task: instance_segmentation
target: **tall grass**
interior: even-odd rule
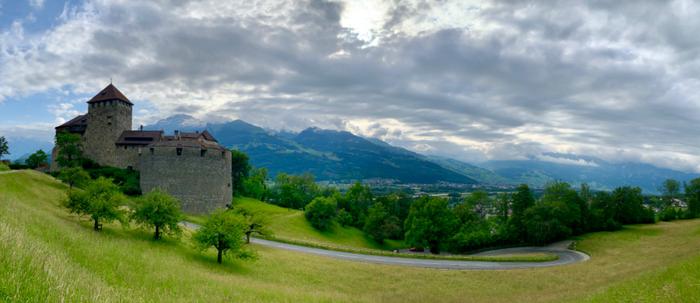
[[[581,238],[578,247],[592,255],[589,261],[560,267],[499,271],[455,271],[371,264],[340,260],[258,246],[259,260],[254,262],[227,260],[219,267],[212,250],[201,254],[192,248],[187,233],[180,240],[152,241],[149,230],[123,229],[117,224],[107,224],[102,232],[92,232],[89,222],[68,214],[58,206],[65,187],[45,175],[33,171],[0,175],[0,302],[321,302],[555,302],[568,301],[692,302],[700,299],[700,219],[644,226],[630,226],[621,231],[591,234]]]

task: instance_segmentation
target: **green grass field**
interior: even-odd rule
[[[696,220],[628,227],[619,232],[590,234],[580,238],[578,248],[590,254],[592,259],[586,262],[561,267],[502,271],[453,271],[359,263],[255,246],[260,259],[253,262],[229,261],[217,266],[213,250],[202,255],[193,249],[186,234],[178,241],[153,242],[150,232],[133,228],[123,229],[119,224],[108,224],[101,233],[92,231],[89,222],[80,220],[57,206],[65,187],[44,174],[28,171],[14,174],[0,174],[0,302],[109,302],[116,301],[143,302],[416,302],[562,302],[695,302],[700,301],[700,220]]]

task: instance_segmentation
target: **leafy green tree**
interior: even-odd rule
[[[195,232],[192,238],[197,246],[202,250],[206,250],[213,247],[217,250],[217,262],[221,264],[225,255],[244,259],[254,257],[249,251],[242,249],[244,232],[246,229],[245,219],[240,215],[233,212],[221,210],[217,210],[209,216],[205,223]]]
[[[592,197],[591,208],[591,219],[589,225],[589,231],[611,231],[620,229],[621,227],[620,223],[615,220],[615,214],[617,210],[617,207],[614,202],[610,193],[606,192],[598,192]]]
[[[236,149],[231,149],[232,158],[231,165],[232,183],[232,187],[233,195],[236,196],[243,194],[244,190],[244,181],[249,175],[251,168],[248,155]]]
[[[352,215],[349,213],[344,209],[339,209],[337,213],[337,221],[341,226],[345,227],[351,225],[352,225],[353,221]]]
[[[85,170],[80,167],[69,167],[61,170],[58,176],[58,179],[64,182],[69,185],[69,189],[72,190],[74,186],[79,187],[83,186],[91,180],[90,176]]]
[[[471,193],[465,198],[464,203],[470,207],[476,214],[482,218],[485,218],[488,212],[492,205],[492,202],[487,192],[483,191],[476,191]]]
[[[688,211],[689,217],[694,218],[700,216],[700,178],[697,178],[690,181],[689,183],[685,184],[685,197],[687,201],[688,207]]]
[[[615,210],[614,217],[615,221],[624,224],[653,223],[655,219],[653,211],[644,207],[643,203],[644,199],[641,189],[638,187],[617,187],[612,193],[612,200],[615,206]]]
[[[534,205],[535,201],[533,194],[527,184],[522,184],[517,187],[516,192],[512,195],[511,216],[509,220],[508,235],[513,241],[521,241],[525,239],[525,231],[526,233],[524,218],[525,211],[530,207]]]
[[[664,199],[667,204],[670,204],[672,199],[677,198],[680,194],[680,190],[681,186],[679,181],[672,179],[668,179],[663,182],[661,191]]]
[[[243,180],[243,195],[263,201],[265,201],[268,194],[268,190],[265,182],[267,178],[267,168],[256,168],[251,170],[249,176]]]
[[[305,215],[306,219],[310,222],[313,227],[319,230],[328,230],[332,225],[334,219],[336,215],[336,209],[337,205],[336,201],[332,198],[322,197],[317,197],[310,202],[305,208]]]
[[[416,247],[429,247],[430,251],[435,254],[439,254],[442,244],[453,236],[454,230],[458,223],[457,219],[449,207],[447,200],[436,197],[423,196],[415,201],[411,206],[408,217],[404,225],[406,243],[411,246]]]
[[[562,201],[551,200],[547,201],[542,201],[527,209],[525,213],[525,222],[526,233],[528,241],[537,244],[544,244],[570,236],[573,232],[568,225],[569,207]]]
[[[401,232],[400,224],[398,218],[389,214],[382,203],[377,203],[369,208],[364,227],[363,229],[366,234],[379,243],[383,243],[385,239],[395,237]]]
[[[9,155],[9,149],[8,142],[4,136],[0,136],[0,159],[2,159],[4,155]]]
[[[314,180],[314,176],[310,174],[296,175],[290,175],[283,173],[281,173],[276,176],[275,185],[272,191],[274,198],[273,202],[281,206],[296,209],[302,209],[316,197],[320,191],[318,186]]]
[[[88,184],[84,191],[73,191],[69,192],[68,199],[64,201],[63,205],[72,213],[80,215],[89,215],[94,223],[93,228],[97,231],[102,229],[102,222],[111,222],[117,220],[123,224],[127,224],[126,213],[121,207],[125,204],[126,200],[125,196],[120,192],[118,187],[108,179],[101,177],[96,180]]]
[[[60,167],[72,167],[79,166],[83,158],[83,155],[80,135],[66,132],[57,132],[55,139],[55,143],[58,149],[58,153],[56,159],[54,159]]]
[[[562,217],[556,218],[568,227],[571,228],[573,233],[578,234],[583,233],[585,230],[589,211],[587,203],[583,201],[575,190],[566,182],[552,182],[545,187],[543,195],[540,202],[550,202],[561,207],[560,209]]]
[[[48,155],[42,150],[38,150],[27,158],[26,163],[29,167],[34,169],[38,167],[43,164],[47,164]]]
[[[139,224],[154,228],[154,240],[160,239],[162,233],[177,235],[181,234],[181,229],[178,224],[184,218],[179,201],[175,198],[159,189],[156,189],[146,194],[138,200],[131,218]]]
[[[510,207],[512,200],[512,196],[508,193],[500,193],[496,195],[494,206],[497,217],[501,223],[506,223],[509,217]]]
[[[348,190],[344,196],[339,202],[339,207],[350,213],[353,218],[353,225],[359,227],[364,226],[364,219],[369,208],[373,201],[373,195],[369,186],[364,186],[359,182],[355,182]]]
[[[268,236],[273,233],[267,228],[268,224],[267,220],[260,214],[256,213],[244,208],[234,208],[234,212],[240,215],[244,218],[245,228],[244,232],[246,240],[246,244],[250,244],[250,239],[252,235],[256,235],[264,237]]]

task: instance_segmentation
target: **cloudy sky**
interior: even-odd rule
[[[555,152],[595,156],[612,161],[638,161],[686,171],[700,172],[700,4],[690,1],[546,1],[527,3],[520,1],[263,1],[102,1],[0,0],[0,135],[51,141],[52,127],[86,110],[84,102],[111,81],[135,103],[135,125],[150,123],[173,114],[184,113],[209,121],[240,119],[271,129],[299,130],[311,126],[347,130],[359,135],[374,137],[421,152],[446,155],[473,162],[495,159],[520,159]]]

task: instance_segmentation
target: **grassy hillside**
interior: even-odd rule
[[[496,271],[451,271],[359,263],[256,246],[260,260],[253,262],[230,261],[222,266],[216,265],[214,251],[201,255],[192,249],[186,234],[181,241],[152,242],[150,231],[122,228],[118,225],[105,225],[105,230],[99,233],[92,231],[89,222],[80,221],[57,206],[65,187],[46,175],[34,172],[0,174],[0,302],[104,302],[119,301],[142,302],[386,302],[462,302],[467,301],[494,302],[627,301],[631,302],[700,301],[700,220],[627,227],[621,232],[590,234],[581,239],[578,247],[592,255],[591,261],[562,267],[522,270]]]
[[[257,200],[248,198],[236,198],[233,205],[264,215],[266,218],[274,238],[291,241],[323,244],[361,248],[384,249],[402,248],[404,244],[400,241],[394,241],[388,240],[382,245],[365,236],[361,230],[353,227],[343,227],[336,224],[328,231],[321,232],[311,226],[311,224],[306,220],[302,211],[284,208]]]

